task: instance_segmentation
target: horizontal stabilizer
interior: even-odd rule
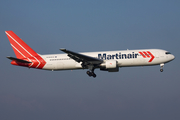
[[[24,60],[12,57],[8,57],[10,56],[6,57],[11,60],[12,60],[23,63],[33,63],[25,60]]]

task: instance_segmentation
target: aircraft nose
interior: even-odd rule
[[[173,60],[176,58],[174,57],[176,56],[172,55],[173,56]]]
[[[175,58],[174,54],[173,56],[172,54],[172,60],[176,59]]]

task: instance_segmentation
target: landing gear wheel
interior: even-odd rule
[[[160,72],[163,72],[163,69],[160,69]]]
[[[95,72],[94,74],[93,72],[92,75],[95,79],[96,75]]]
[[[91,77],[91,72],[89,71],[85,72]]]
[[[96,74],[92,72],[89,71],[85,72],[89,75],[89,77],[93,76],[95,79],[96,75]]]

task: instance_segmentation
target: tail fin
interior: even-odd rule
[[[31,48],[22,40],[12,31],[5,31],[6,34],[14,51],[17,58],[11,57],[6,57],[11,60],[12,60],[11,64],[15,65],[28,67],[31,68],[35,68],[42,69],[46,63],[46,61],[38,54]]]
[[[39,55],[31,48],[21,39],[12,31],[5,31],[6,34],[15,53],[16,57],[22,59],[22,58],[26,58],[31,57]]]

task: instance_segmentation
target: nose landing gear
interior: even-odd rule
[[[163,72],[164,63],[160,64],[161,69],[160,67],[160,72]]]

